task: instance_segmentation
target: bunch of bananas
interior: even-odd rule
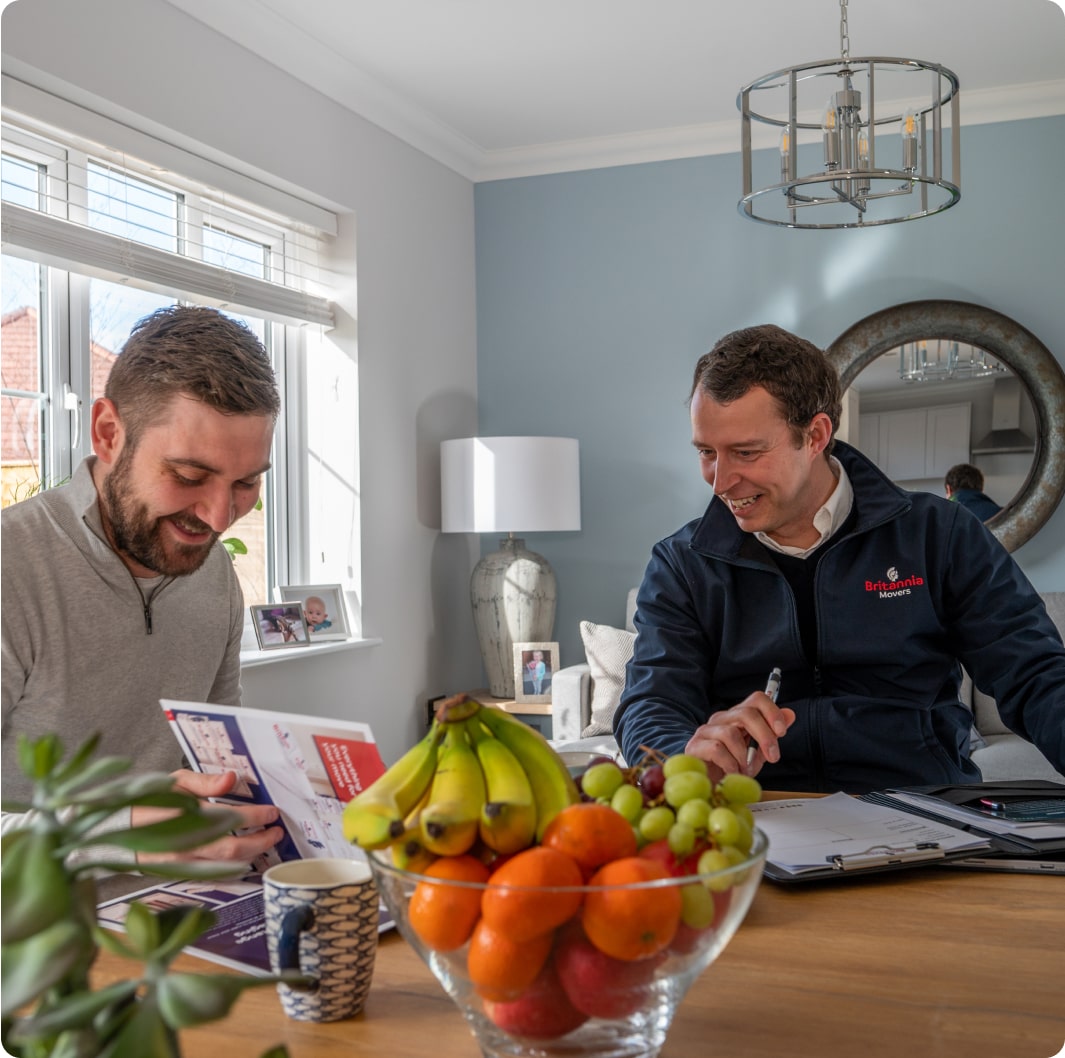
[[[437,857],[459,855],[474,849],[478,842],[495,854],[515,854],[539,840],[552,817],[579,798],[578,788],[568,769],[540,733],[504,711],[460,694],[440,702],[428,734],[347,805],[342,816],[345,838],[366,850],[391,846],[394,863],[409,870],[420,871]]]

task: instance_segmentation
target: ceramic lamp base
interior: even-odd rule
[[[471,603],[484,666],[492,696],[511,699],[515,694],[513,643],[550,641],[556,612],[556,579],[550,564],[540,555],[526,549],[522,539],[510,537],[500,540],[500,549],[482,557],[475,567],[471,579]]]

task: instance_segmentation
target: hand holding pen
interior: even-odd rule
[[[774,667],[769,676],[764,693],[775,703],[779,692],[782,675],[780,667]],[[749,741],[747,750],[746,765],[748,772],[751,767],[758,749],[757,743],[753,739]]]

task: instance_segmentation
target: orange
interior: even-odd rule
[[[459,947],[468,940],[479,917],[483,890],[479,886],[446,884],[450,881],[482,883],[488,880],[491,871],[474,856],[465,855],[445,856],[434,861],[424,872],[424,876],[442,880],[438,883],[419,881],[411,897],[408,909],[409,922],[414,931],[428,947],[438,951],[448,951]]]
[[[661,863],[639,857],[631,857],[607,863],[589,880],[589,886],[612,887],[587,892],[582,911],[582,923],[587,937],[603,953],[622,960],[633,960],[651,957],[668,946],[677,932],[683,902],[677,885],[640,888],[630,887],[635,883],[671,878],[668,871]]]
[[[544,831],[541,844],[564,852],[578,863],[586,880],[609,861],[637,855],[637,840],[632,825],[609,805],[592,802],[581,802],[570,805],[555,816]]]
[[[477,992],[485,999],[504,1001],[516,998],[528,988],[540,973],[551,951],[554,940],[554,932],[547,932],[522,943],[494,929],[481,919],[474,928],[467,956],[468,974]]]
[[[571,857],[553,848],[535,845],[514,855],[492,873],[482,899],[481,908],[485,923],[519,943],[549,932],[575,914],[580,906],[583,895],[578,891],[566,891],[548,887],[580,887],[583,882],[581,869]]]

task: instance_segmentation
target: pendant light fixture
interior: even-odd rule
[[[742,88],[736,102],[741,112],[743,192],[738,211],[753,220],[794,228],[845,228],[878,225],[926,217],[950,208],[960,200],[960,142],[959,83],[956,74],[939,64],[911,59],[879,57],[850,58],[847,0],[840,0],[840,59],[799,64],[761,77]]]

